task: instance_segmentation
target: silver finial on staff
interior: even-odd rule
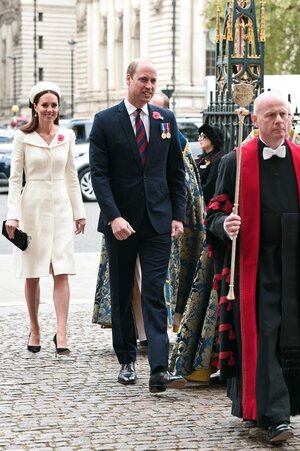
[[[238,214],[239,199],[240,177],[241,166],[243,133],[244,119],[250,112],[244,107],[252,102],[253,96],[253,88],[251,84],[246,83],[242,82],[233,86],[232,92],[232,96],[233,102],[240,106],[235,112],[238,116],[239,120],[238,139],[238,146],[236,152],[236,169],[235,188],[235,192],[233,210],[233,214]],[[235,300],[234,287],[235,268],[236,252],[236,243],[237,237],[234,237],[232,241],[231,263],[230,270],[230,275],[229,290],[227,296],[228,300]]]

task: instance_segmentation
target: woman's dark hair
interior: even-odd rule
[[[30,133],[36,130],[38,126],[39,122],[38,115],[35,111],[34,108],[34,104],[37,104],[41,96],[42,96],[47,93],[51,93],[55,95],[57,97],[58,101],[58,105],[60,104],[60,100],[58,95],[55,91],[49,90],[44,91],[40,92],[35,96],[33,105],[30,101],[29,103],[32,111],[32,116],[30,121],[19,129],[25,133]],[[58,125],[59,123],[59,113],[56,119],[55,118],[54,124]]]

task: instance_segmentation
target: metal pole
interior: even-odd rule
[[[74,53],[76,42],[73,38],[68,42],[68,43],[70,47],[71,55],[71,117],[74,117]]]
[[[109,108],[109,69],[107,68],[105,68],[106,74],[106,94],[107,108]]]
[[[233,213],[238,215],[239,199],[240,176],[241,170],[241,160],[242,156],[241,151],[242,146],[243,130],[244,121],[245,117],[250,113],[245,107],[241,107],[236,110],[239,120],[238,143],[238,147],[236,151],[236,169],[235,190],[235,194],[233,208]],[[232,243],[230,273],[229,292],[228,290],[227,299],[230,300],[235,300],[234,287],[235,269],[236,251],[237,241],[237,237],[234,237]]]
[[[71,47],[71,117],[75,116],[74,115],[74,47]]]
[[[13,74],[13,104],[16,105],[17,103],[16,92],[17,88],[16,77],[16,63],[17,57],[15,56],[8,56],[2,60],[4,61],[7,59],[8,59],[12,60],[13,64],[12,70]]]
[[[235,112],[239,117],[238,146],[236,152],[236,167],[235,190],[233,210],[233,214],[238,214],[239,200],[239,195],[241,171],[242,149],[244,119],[250,112],[244,107],[252,102],[253,96],[253,88],[251,84],[241,83],[233,85],[232,94],[232,98],[235,103],[240,106]],[[231,258],[230,273],[229,290],[227,296],[227,300],[234,300],[235,298],[234,288],[235,270],[236,251],[237,241],[237,237],[234,237],[232,241]]]
[[[34,25],[34,52],[33,56],[34,62],[34,84],[38,83],[37,82],[37,22],[36,18],[37,12],[37,0],[34,0],[34,19],[33,17]]]
[[[176,31],[176,0],[173,0],[172,3],[173,10],[172,13],[172,76],[173,92],[175,92],[175,59]],[[175,96],[173,96],[172,99],[172,108],[175,115]]]
[[[17,88],[16,71],[16,63],[17,57],[14,56],[13,59],[13,91],[14,105],[17,105],[17,97],[16,92]]]

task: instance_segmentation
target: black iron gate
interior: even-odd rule
[[[226,153],[234,149],[238,143],[238,117],[235,111],[239,106],[233,103],[231,99],[219,99],[217,103],[212,100],[212,92],[211,94],[211,101],[209,105],[203,113],[203,122],[204,122],[210,125],[219,127],[224,133],[224,151]],[[253,104],[249,104],[247,108],[250,114],[246,117],[245,116],[243,131],[243,139],[245,139],[251,132],[253,128],[250,115],[253,110]]]

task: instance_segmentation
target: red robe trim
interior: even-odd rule
[[[242,219],[241,229],[239,234],[240,244],[240,256],[244,256],[239,260],[240,282],[240,313],[241,329],[242,351],[242,410],[244,419],[256,419],[256,371],[258,335],[257,326],[256,297],[256,283],[259,249],[260,227],[260,188],[259,169],[258,146],[258,138],[255,138],[242,147],[241,156],[240,198],[239,201],[240,209],[239,213]],[[296,177],[297,181],[299,197],[300,197],[300,147],[287,140],[287,144],[290,149]]]

